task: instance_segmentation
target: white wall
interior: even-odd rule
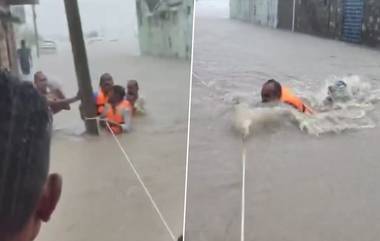
[[[239,19],[245,21],[256,23],[272,27],[277,27],[278,19],[278,0],[230,0],[230,14],[231,18]]]
[[[161,11],[157,11],[151,14],[144,0],[137,0],[137,5],[139,8],[137,15],[140,20],[139,29],[139,40],[141,51],[142,53],[157,56],[161,56],[185,58],[190,58],[191,52],[192,27],[193,11],[193,0],[182,0],[182,3],[175,12],[174,8],[168,12],[164,7]],[[187,13],[190,9],[190,14]]]
[[[255,21],[260,24],[272,27],[277,27],[277,12],[278,0],[256,0],[255,2],[254,0],[256,7],[256,14],[254,17],[254,21]]]

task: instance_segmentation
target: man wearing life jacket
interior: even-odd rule
[[[278,101],[289,105],[293,107],[301,112],[308,114],[313,114],[313,110],[304,103],[300,98],[295,95],[287,88],[283,86],[278,82],[273,79],[272,79],[270,80],[269,80],[263,85],[261,93],[263,103]]]
[[[108,73],[104,73],[100,78],[100,85],[99,83],[100,89],[94,95],[95,100],[97,108],[97,114],[99,115],[103,112],[104,108],[104,107],[108,101],[110,91],[111,91],[114,84],[112,76]]]
[[[120,134],[126,132],[130,130],[131,126],[132,106],[128,100],[125,100],[125,89],[121,86],[116,85],[112,87],[109,96],[108,103],[106,104],[102,113],[102,118],[106,118],[114,134]]]

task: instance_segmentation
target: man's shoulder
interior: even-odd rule
[[[59,82],[54,80],[48,80],[48,83],[47,84],[50,89],[61,89],[61,86]]]

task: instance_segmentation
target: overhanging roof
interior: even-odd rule
[[[8,0],[6,1],[8,5],[24,5],[39,4],[39,0]]]

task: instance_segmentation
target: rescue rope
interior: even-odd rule
[[[245,140],[246,139],[242,138],[242,188],[241,207],[241,241],[244,241],[245,239],[245,188],[246,170],[246,149]]]
[[[245,139],[248,137],[245,135],[243,135],[242,140],[242,188],[241,195],[242,193],[241,200],[241,236],[240,240],[243,241],[245,240],[245,191],[246,167],[246,150]],[[202,81],[196,73],[193,73],[193,74],[199,82],[200,83],[204,86],[209,89],[211,89],[209,85],[206,82]],[[211,91],[216,92],[215,90],[211,90]]]
[[[165,227],[173,241],[177,240],[176,239],[173,233],[163,215],[159,209],[151,194],[146,186],[137,170],[120,142],[113,131],[107,119],[103,119],[98,117],[93,117],[95,118],[86,118],[86,120],[96,120],[98,125],[101,121],[105,122],[107,127],[111,133],[114,139],[121,151],[125,158],[128,162],[137,178],[142,187],[149,199],[151,203],[158,215]],[[119,124],[111,122],[113,123],[111,124]]]

